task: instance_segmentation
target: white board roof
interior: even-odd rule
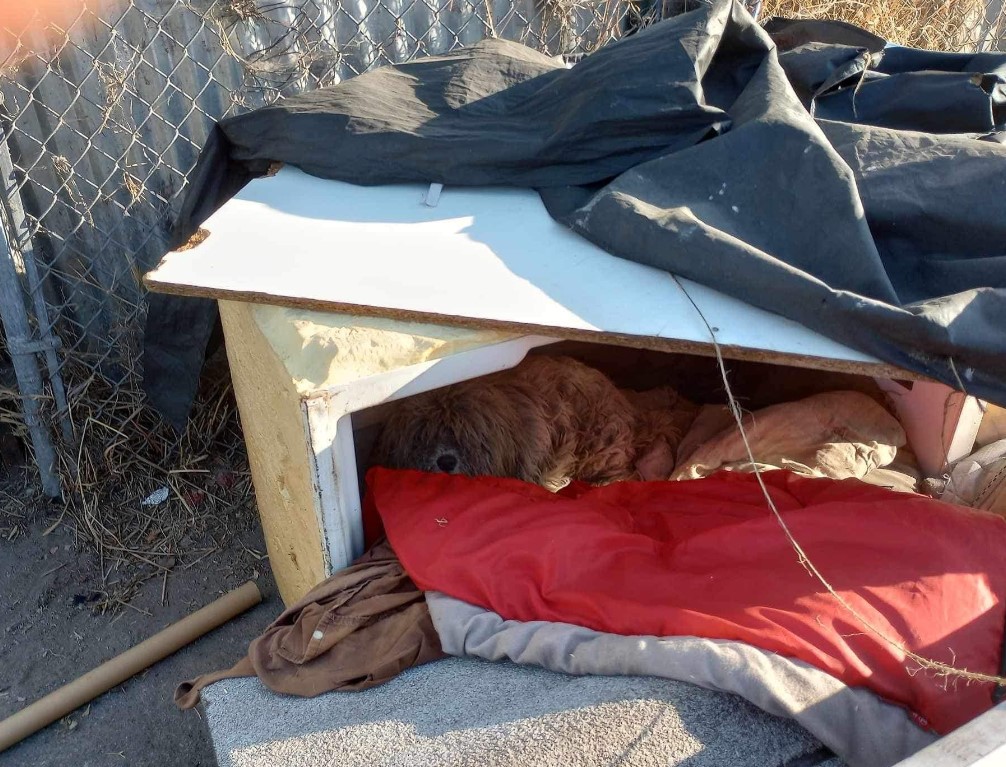
[[[316,178],[287,166],[274,176],[253,181],[203,225],[210,235],[198,246],[170,254],[144,279],[152,291],[486,328],[710,354],[711,334],[687,296],[669,273],[612,256],[551,220],[533,189],[445,187],[435,208],[423,203],[428,188],[415,185],[363,187]],[[681,283],[706,317],[727,356],[882,375],[914,376],[824,337],[803,326],[683,279]]]

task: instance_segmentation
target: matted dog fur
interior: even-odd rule
[[[568,357],[531,356],[513,369],[412,397],[398,404],[385,424],[372,456],[372,462],[391,468],[517,478],[557,490],[573,479],[597,485],[628,479],[666,479],[672,474],[677,445],[698,409],[667,386],[641,393],[619,389],[603,373]]]

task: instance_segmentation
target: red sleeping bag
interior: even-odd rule
[[[377,469],[368,473],[368,510],[370,530],[381,523],[409,575],[424,590],[436,590],[516,620],[566,622],[620,635],[682,635],[737,640],[810,663],[853,686],[866,686],[887,700],[907,707],[922,725],[944,734],[991,707],[993,684],[940,678],[866,630],[802,567],[752,475],[724,472],[705,479],[681,482],[626,482],[598,488],[574,484],[557,494],[514,480]],[[763,474],[775,503],[809,557],[842,596],[877,629],[919,655],[976,672],[999,674],[1006,616],[1006,521],[992,515],[852,481],[811,479],[776,470]]]

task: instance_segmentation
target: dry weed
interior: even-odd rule
[[[791,18],[826,19],[845,21],[868,30],[896,44],[941,51],[972,50],[979,46],[986,5],[984,0],[849,0],[764,0],[760,18],[775,16]]]
[[[111,387],[82,364],[76,370],[72,358],[63,370],[68,381],[77,381],[70,393],[76,430],[76,444],[60,448],[60,472],[64,487],[64,503],[43,535],[63,526],[72,530],[79,546],[96,552],[102,576],[101,598],[94,606],[101,612],[130,606],[129,601],[146,580],[168,577],[175,568],[186,568],[225,546],[241,546],[234,536],[256,523],[250,477],[230,379],[224,364],[211,365],[204,378],[185,433],[179,436],[156,415],[135,387]],[[0,528],[16,525],[20,520],[11,519]]]

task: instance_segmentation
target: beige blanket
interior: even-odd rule
[[[870,480],[873,473],[892,464],[907,441],[904,430],[896,419],[871,397],[856,391],[834,391],[814,395],[798,401],[771,406],[744,416],[745,431],[759,470],[787,469],[799,474],[837,479],[856,478]],[[741,434],[727,406],[704,406],[678,445],[676,468],[671,479],[678,480],[701,478],[720,470],[752,471],[751,464]],[[913,490],[916,477],[899,478],[898,474],[890,474],[878,483]]]

